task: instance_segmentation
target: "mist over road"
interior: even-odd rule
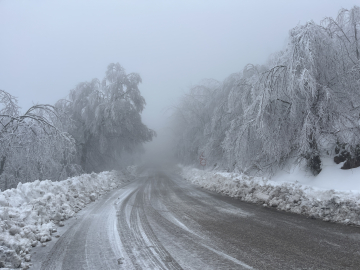
[[[209,192],[196,187],[183,180],[175,171],[150,168],[144,168],[142,176],[132,183],[111,192],[82,211],[64,231],[56,243],[48,249],[39,247],[33,259],[33,269],[185,269],[359,269],[360,261],[360,229],[356,228],[309,219],[305,217],[265,208]]]

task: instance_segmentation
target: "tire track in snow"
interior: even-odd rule
[[[114,208],[111,202],[115,201],[119,195],[118,192],[133,183],[127,183],[104,195],[97,201],[80,211],[76,216],[69,220],[72,224],[61,236],[45,256],[41,263],[35,262],[33,269],[50,270],[90,269],[119,269],[117,259],[119,256],[111,247],[110,240],[106,229],[108,224],[108,215]]]
[[[43,262],[41,270],[96,269],[120,269],[124,270],[137,269],[182,269],[186,270],[239,269],[358,269],[360,262],[358,250],[360,250],[359,229],[312,220],[293,214],[283,213],[201,190],[184,181],[173,173],[159,172],[153,171],[150,176],[142,177],[125,188],[115,191],[79,212],[76,223],[69,223],[69,227],[59,239]]]
[[[118,223],[118,230],[120,237],[120,239],[123,245],[124,249],[136,270],[141,270],[142,268],[138,265],[137,264],[137,260],[132,248],[132,233],[129,227],[130,225],[130,221],[128,224],[126,217],[126,209],[128,205],[128,203],[133,194],[137,192],[137,190],[135,190],[132,192],[124,199],[119,203],[121,205],[118,205],[119,209],[117,212]]]
[[[144,208],[144,198],[146,194],[145,190],[147,183],[144,183],[141,187],[121,202],[120,208],[117,215],[119,220],[119,229],[120,237],[127,253],[131,259],[132,262],[136,269],[182,269],[180,266],[164,248],[157,238],[148,222]],[[131,196],[135,197],[131,210],[130,217],[130,225],[126,220],[126,209],[130,202]]]
[[[189,203],[182,200],[175,200],[171,193],[177,190],[176,184],[166,179],[160,180],[161,176],[159,179],[151,182],[151,190],[146,194],[152,194],[149,201],[145,201],[146,211],[153,222],[156,223],[156,228],[161,228],[162,233],[158,233],[158,235],[164,235],[165,230],[169,239],[172,234],[176,233],[175,239],[179,239],[177,245],[178,247],[174,254],[179,253],[179,249],[183,251],[181,257],[187,257],[186,261],[182,260],[184,265],[197,265],[196,269],[218,269],[219,266],[222,269],[253,269],[252,267],[237,259],[228,255],[221,249],[221,245],[212,238],[206,237],[197,225],[193,226],[192,221],[188,222],[184,221],[189,227],[179,220],[186,213],[192,212],[187,209],[187,205],[194,205],[192,199]],[[208,215],[197,211],[196,214],[205,217]],[[243,251],[237,249],[236,254],[243,254]],[[181,206],[184,212],[175,207],[176,205]],[[185,250],[191,250],[192,254],[186,254]],[[174,217],[175,212],[179,218]],[[192,269],[192,266],[186,269]]]
[[[149,195],[152,193],[144,192],[145,188],[145,186],[144,186],[142,192],[142,196],[138,199],[141,199],[139,201],[142,205],[144,207],[139,208],[139,212],[140,222],[141,226],[149,240],[161,262],[161,264],[165,266],[164,270],[165,269],[182,269],[180,266],[163,246],[158,239],[154,233],[149,223],[145,212],[145,208],[149,205],[147,200],[146,199],[147,195]],[[149,187],[149,185],[146,186],[147,187]]]

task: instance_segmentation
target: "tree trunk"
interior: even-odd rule
[[[81,164],[80,164],[84,172],[88,171],[86,170],[87,160],[87,155],[88,145],[89,144],[85,143],[83,145],[82,143],[81,156]]]
[[[7,156],[3,156],[1,159],[0,164],[0,177],[3,174],[5,165],[6,157]],[[7,188],[7,179],[5,176],[3,179],[4,181],[3,186],[5,191]]]
[[[313,139],[313,134],[310,134],[310,140],[309,145],[310,143],[310,148],[312,149],[311,153],[308,154],[307,159],[307,164],[314,176],[318,175],[321,171],[322,169],[321,166],[321,160],[318,149],[317,143],[315,139],[314,137]]]
[[[4,156],[1,158],[0,165],[0,177],[4,171],[5,164],[6,158],[6,156]]]
[[[358,24],[354,23],[354,30],[355,40],[356,52],[357,60],[360,60],[360,58],[358,46],[357,31],[357,25]],[[354,18],[354,8],[352,11],[353,15]]]
[[[40,161],[38,161],[37,166],[38,173],[39,177],[39,180],[42,181],[44,177],[43,176],[43,170],[42,165]]]

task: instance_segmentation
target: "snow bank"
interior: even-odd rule
[[[290,170],[281,170],[270,179],[277,182],[298,182],[302,184],[323,189],[333,189],[339,191],[347,191],[352,190],[356,192],[360,192],[360,167],[352,169],[346,170],[339,169],[343,166],[344,162],[337,164],[334,163],[333,158],[322,158],[322,170],[319,175],[315,176],[300,166],[294,167]]]
[[[204,171],[188,167],[181,167],[183,177],[187,180],[206,189],[220,193],[249,202],[262,204],[264,206],[277,208],[277,209],[305,215],[314,218],[351,225],[360,225],[360,190],[355,190],[343,191],[332,189],[326,189],[302,184],[298,182],[288,182],[284,181],[285,177],[273,177],[275,181],[260,177],[250,177],[243,174],[231,173],[208,171]],[[337,180],[336,184],[347,181],[343,176],[352,172],[340,170],[340,175],[343,171],[342,177]],[[351,173],[357,173],[357,178],[360,182],[360,170]],[[324,176],[319,175],[321,184]],[[300,179],[300,173],[298,173],[296,178]],[[329,173],[325,170],[325,176]],[[318,183],[315,178],[315,183]]]
[[[53,233],[57,231],[57,226],[64,226],[63,221],[71,217],[91,202],[96,200],[100,196],[126,182],[130,181],[133,169],[131,168],[125,173],[115,171],[107,172],[87,174],[61,181],[55,182],[49,180],[41,181],[38,180],[30,183],[19,183],[16,189],[11,189],[0,192],[0,226],[2,230],[0,233],[0,267],[11,267],[27,269],[29,267],[30,255],[30,248],[39,244],[46,245],[45,242],[50,241]]]

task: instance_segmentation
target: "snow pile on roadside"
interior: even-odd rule
[[[183,177],[187,180],[206,189],[220,193],[243,200],[243,201],[262,204],[265,206],[277,208],[277,209],[305,215],[314,218],[351,225],[360,225],[360,190],[344,191],[337,191],[333,189],[323,189],[301,184],[297,182],[272,181],[266,178],[258,177],[251,177],[243,174],[208,171],[204,171],[188,167],[181,167]],[[358,178],[360,182],[360,172]],[[338,181],[344,181],[343,178]]]
[[[127,171],[126,174],[120,172],[113,171],[109,172],[86,174],[82,175],[58,182],[54,182],[49,180],[39,181],[39,180],[26,184],[19,183],[16,189],[11,189],[0,192],[0,226],[2,230],[0,233],[0,267],[23,267],[23,269],[28,269],[30,259],[30,249],[40,243],[45,246],[45,242],[50,241],[57,226],[64,226],[63,221],[71,217],[92,201],[94,201],[100,196],[126,182],[130,181],[131,177]]]
[[[344,162],[337,164],[334,163],[333,158],[324,158],[323,156],[321,165],[323,170],[316,176],[304,168],[305,165],[293,167],[288,170],[280,170],[270,179],[277,182],[298,182],[305,185],[319,188],[324,189],[333,189],[339,191],[350,191],[348,190],[360,191],[360,167],[352,169],[346,170],[342,170],[341,167],[343,166]]]

